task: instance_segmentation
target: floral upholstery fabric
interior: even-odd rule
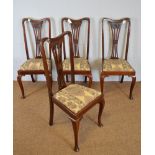
[[[72,112],[77,113],[89,103],[92,101],[101,94],[100,92],[90,88],[76,84],[72,84],[68,86],[55,94],[54,97],[56,99],[66,106],[66,107],[72,111]]]
[[[87,59],[83,58],[74,58],[74,70],[78,71],[82,71],[80,70],[85,71],[90,71],[90,67]],[[63,62],[63,70],[68,70],[66,71],[70,70],[69,71],[71,70],[70,59],[65,59]]]
[[[21,65],[20,70],[44,70],[43,62],[42,59],[30,59],[28,60],[24,63]],[[50,70],[51,68],[51,60],[47,59],[47,63]]]
[[[103,67],[103,71],[130,71],[128,72],[133,71],[135,70],[131,67],[131,66],[126,60],[122,59],[105,59],[104,62]]]

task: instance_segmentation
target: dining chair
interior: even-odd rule
[[[90,20],[89,18],[73,19],[67,17],[63,17],[61,21],[62,31],[63,32],[69,29],[71,29],[70,30],[72,34],[73,46],[74,54],[74,58],[75,74],[80,75],[84,75],[85,77],[85,82],[87,82],[87,76],[89,79],[89,87],[91,87],[92,83],[92,76],[91,69],[89,61],[89,49],[90,31]],[[69,58],[66,57],[66,50],[65,43],[63,47],[64,51],[64,58],[65,58],[63,62],[63,71],[65,75],[66,73],[66,81],[68,81],[68,74],[72,73],[71,72],[71,68],[70,65]],[[82,39],[82,34],[81,31],[82,27],[84,29],[85,27],[85,32],[82,33],[85,34],[87,39],[84,39],[83,40],[82,44],[85,46],[84,49],[84,50],[79,51],[80,45],[80,36]],[[86,56],[84,56],[85,52],[86,54]],[[81,56],[82,54],[84,55],[82,56]],[[83,37],[84,38],[84,35]]]
[[[41,41],[41,50],[43,62],[45,73],[49,99],[50,107],[50,116],[49,125],[53,125],[54,109],[54,104],[55,104],[63,111],[67,114],[72,123],[74,134],[75,145],[74,149],[76,152],[79,151],[78,139],[78,135],[80,122],[84,114],[90,109],[97,104],[99,104],[98,122],[98,126],[101,127],[102,125],[101,121],[101,117],[103,110],[105,102],[104,99],[103,94],[100,92],[91,88],[86,87],[78,84],[75,84],[74,69],[74,62],[73,55],[74,57],[72,42],[72,37],[71,32],[67,31],[54,38],[43,38]],[[66,84],[63,69],[63,45],[65,37],[69,37],[69,47],[70,51],[69,53],[70,57],[71,69],[70,75],[71,73],[71,83],[68,85]],[[53,56],[54,61],[55,63],[57,74],[57,79],[59,88],[57,92],[53,94],[52,87],[52,76],[50,71],[49,73],[46,55],[46,50],[44,46],[48,43],[49,45],[49,51]]]
[[[51,27],[50,18],[37,19],[27,18],[23,18],[22,21],[23,32],[24,38],[24,43],[25,47],[26,55],[27,60],[21,65],[19,71],[18,69],[18,73],[17,80],[19,85],[22,93],[22,98],[25,98],[24,89],[22,82],[22,76],[29,75],[31,76],[32,82],[35,82],[33,75],[44,74],[43,62],[42,61],[41,57],[40,44],[40,40],[44,34],[45,33],[49,33],[45,35],[51,38]],[[28,41],[30,35],[35,38],[34,45],[33,42],[31,39],[31,44],[33,44],[34,46],[28,44],[29,39]],[[51,70],[51,62],[50,57],[49,55],[49,59],[47,59],[49,70]],[[45,27],[44,29],[43,25],[45,26],[47,23],[47,31],[49,32],[45,32]],[[30,31],[30,29],[31,28],[34,30]],[[32,47],[34,47],[34,51],[33,49]],[[30,48],[31,46],[31,50]],[[32,52],[29,52],[30,51]]]
[[[130,27],[131,25],[130,18],[124,18],[116,20],[111,19],[107,18],[103,18],[102,21],[102,70],[100,76],[101,93],[102,91],[103,93],[104,85],[104,79],[109,76],[118,76],[116,75],[122,76],[121,79],[120,83],[123,83],[124,76],[128,76],[132,78],[132,82],[131,82],[129,98],[132,99],[133,99],[133,97],[132,92],[135,85],[136,79],[136,73],[132,66],[129,63],[127,59],[128,55],[129,42],[130,32]],[[110,37],[111,49],[110,58],[106,59],[105,58],[105,40],[106,42],[105,35],[105,25],[106,21],[109,28],[111,36]],[[121,29],[124,24],[125,31],[124,32],[124,48],[123,53],[120,54],[120,52],[118,49],[118,45],[120,41],[120,35]]]

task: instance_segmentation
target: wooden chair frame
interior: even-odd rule
[[[99,103],[98,123],[98,126],[101,127],[102,125],[101,121],[101,117],[104,107],[104,105],[105,103],[103,94],[100,95],[95,99],[91,102],[85,107],[77,113],[72,112],[72,111],[59,101],[55,98],[54,98],[52,90],[52,78],[51,74],[48,69],[46,58],[45,50],[44,47],[44,43],[47,42],[49,43],[50,50],[49,50],[53,55],[56,66],[57,73],[58,77],[58,82],[59,90],[60,90],[66,87],[66,86],[62,64],[62,53],[64,52],[62,48],[64,41],[64,37],[67,36],[69,37],[70,54],[71,70],[71,83],[75,83],[75,79],[74,74],[75,74],[74,69],[73,49],[72,42],[72,36],[71,32],[67,31],[55,38],[43,38],[41,42],[41,49],[42,56],[45,72],[46,79],[48,90],[49,99],[50,107],[50,116],[49,125],[53,125],[54,108],[54,104],[55,104],[62,109],[65,113],[69,115],[69,119],[71,120],[73,128],[74,134],[75,145],[74,149],[76,152],[79,151],[78,140],[78,134],[80,122],[84,114],[91,108],[98,103]]]
[[[122,76],[120,83],[123,83],[124,76],[126,75],[131,77],[132,78],[132,82],[131,84],[129,98],[132,99],[133,99],[132,92],[135,85],[136,80],[135,71],[136,70],[130,71],[132,72],[126,71],[109,71],[104,72],[103,69],[104,59],[105,61],[104,54],[104,23],[106,20],[109,24],[112,32],[112,50],[111,59],[118,59],[118,51],[117,51],[119,35],[122,23],[125,21],[128,23],[127,36],[127,38],[125,50],[125,60],[127,60],[128,55],[129,41],[131,25],[130,18],[123,18],[118,20],[114,20],[109,18],[103,18],[102,21],[102,70],[100,75],[100,79],[101,91],[103,94],[104,82],[105,77],[107,77],[113,75],[113,76],[120,75]]]
[[[22,23],[24,39],[24,42],[26,54],[27,60],[31,59],[30,58],[29,53],[27,40],[26,29],[25,24],[28,22],[30,22],[33,29],[34,34],[35,38],[36,49],[35,54],[35,58],[39,58],[41,59],[40,43],[40,39],[43,37],[41,37],[42,27],[43,23],[46,22],[48,23],[48,37],[51,37],[51,25],[50,18],[42,18],[44,19],[37,20],[30,18],[23,18]],[[32,82],[35,82],[35,80],[33,76],[33,74],[37,75],[40,74],[44,74],[44,70],[20,70],[19,68],[18,73],[17,80],[21,90],[22,94],[22,98],[25,98],[24,89],[22,82],[22,76],[29,75],[31,75]],[[51,59],[50,57],[52,56],[49,56],[50,60]]]
[[[75,19],[77,20],[71,18],[65,17],[63,18],[62,18],[61,22],[62,32],[64,32],[65,31],[64,26],[65,22],[70,24],[71,26],[72,37],[74,50],[74,58],[80,58],[80,55],[78,47],[78,43],[80,34],[80,30],[82,23],[82,22],[86,21],[88,23],[87,40],[87,53],[86,58],[88,61],[89,64],[89,48],[90,32],[90,19],[87,17],[79,19]],[[92,78],[91,67],[90,70],[91,71],[82,71],[84,70],[78,71],[73,72],[78,75],[85,75],[85,82],[87,82],[87,76],[89,79],[89,87],[91,87],[92,83]],[[65,75],[66,73],[66,79],[68,83],[68,74],[72,73],[69,71],[64,71]],[[65,43],[63,47],[64,51],[64,57],[66,60],[66,54]],[[90,64],[88,65],[90,66]]]

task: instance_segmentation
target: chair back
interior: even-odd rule
[[[80,57],[79,48],[79,44],[80,30],[83,22],[87,22],[87,46],[86,50],[87,48],[86,52],[87,50],[86,57],[88,60],[89,56],[89,40],[90,36],[89,38],[90,34],[90,19],[86,17],[84,18],[78,19],[74,20],[76,19],[70,19],[72,18],[64,17],[66,18],[62,18],[61,23],[62,28],[62,32],[66,31],[65,30],[65,25],[66,23],[70,25],[72,34],[73,45],[74,53],[74,57],[80,58],[78,57]],[[64,57],[65,55],[65,59],[66,58],[65,43],[63,47],[65,52],[64,54],[65,54]]]
[[[60,90],[67,86],[66,85],[64,76],[63,71],[63,52],[64,52],[62,47],[66,36],[68,36],[69,40],[70,59],[71,67],[71,83],[73,83],[75,82],[74,75],[74,67],[73,52],[72,41],[72,37],[71,32],[67,31],[54,38],[43,38],[40,43],[41,45],[41,51],[43,62],[45,73],[47,84],[49,92],[50,93],[52,93],[52,79],[50,71],[48,69],[46,54],[45,42],[46,43],[47,43],[49,47],[49,51],[53,56],[56,68],[57,74],[57,78],[59,90]]]
[[[34,55],[36,55],[33,57],[37,58],[41,58],[40,42],[41,38],[42,38],[43,28],[43,24],[47,23],[48,25],[48,36],[45,36],[51,38],[51,27],[50,18],[45,18],[38,20],[37,20],[30,18],[23,18],[22,23],[24,37],[24,41],[26,53],[27,59],[30,59],[30,55],[28,47],[28,40],[27,33],[31,33],[26,29],[26,23],[28,27],[28,23],[29,24],[31,25],[33,30],[35,41],[35,51]],[[51,57],[50,55],[49,57]]]
[[[116,20],[115,20],[108,18],[103,18],[102,21],[102,62],[104,59],[104,53],[105,55],[104,51],[105,45],[103,44],[105,44],[104,40],[105,42],[104,36],[105,38],[105,31],[104,26],[105,22],[108,22],[108,26],[110,27],[111,33],[111,37],[112,43],[111,41],[112,49],[110,58],[112,59],[116,59],[120,58],[118,56],[118,44],[120,33],[121,28],[122,24],[126,24],[126,33],[125,50],[125,60],[127,60],[128,50],[129,43],[130,29],[130,18],[124,18]]]

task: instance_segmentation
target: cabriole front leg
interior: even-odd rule
[[[75,142],[74,151],[77,152],[79,151],[78,138],[79,127],[80,121],[81,119],[76,120],[72,119],[71,120],[72,124],[74,133],[74,140]]]

